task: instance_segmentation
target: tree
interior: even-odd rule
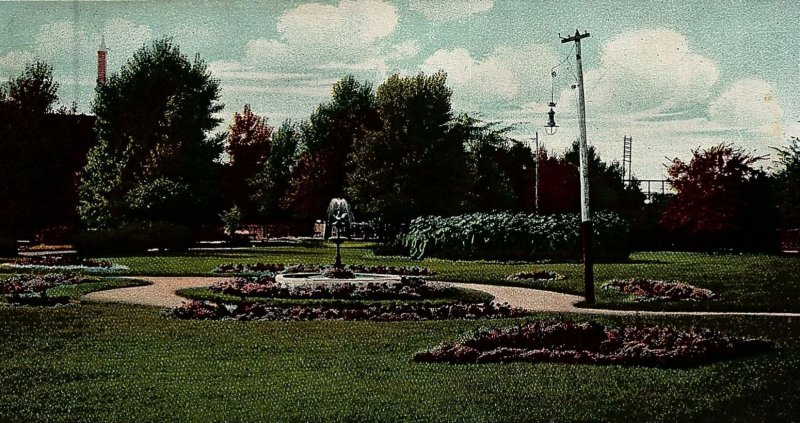
[[[318,218],[323,216],[331,197],[343,197],[346,178],[351,170],[351,164],[347,161],[353,147],[353,139],[362,138],[367,131],[375,128],[379,123],[377,115],[374,93],[370,84],[357,82],[352,76],[347,76],[333,86],[332,102],[322,104],[314,111],[309,120],[302,124],[300,153],[300,157],[292,178],[290,190],[282,201],[284,207],[291,210],[297,218]]]
[[[763,228],[765,217],[769,215],[770,204],[755,204],[754,192],[762,190],[767,182],[764,173],[753,166],[764,157],[754,156],[727,144],[720,144],[704,150],[693,150],[689,164],[675,157],[668,169],[669,181],[677,193],[667,208],[660,222],[668,229],[686,237],[687,246],[694,248],[750,248],[764,245],[759,238],[759,227]],[[753,209],[760,208],[766,212],[758,212]],[[772,238],[772,233],[763,234]]]
[[[800,228],[800,139],[792,136],[788,146],[777,150],[779,161],[782,167],[776,174],[778,199],[778,205],[781,226],[785,228]]]
[[[212,78],[204,62],[197,55],[192,62],[168,39],[162,39],[138,50],[123,68],[98,89],[94,106],[97,122],[98,143],[89,153],[88,162],[81,175],[79,212],[85,225],[91,227],[112,227],[134,221],[149,222],[160,221],[187,224],[216,221],[215,201],[218,196],[216,185],[218,166],[216,162],[221,154],[224,134],[213,136],[209,134],[221,121],[213,115],[224,107],[218,102],[220,90],[218,82]]]
[[[245,221],[252,220],[259,217],[258,206],[253,200],[253,193],[258,189],[256,178],[265,165],[270,152],[273,129],[267,123],[267,119],[253,113],[249,104],[246,104],[242,113],[235,113],[232,122],[229,127],[225,150],[229,158],[229,163],[225,166],[223,187],[229,204],[234,204],[238,206]]]
[[[75,115],[63,108],[56,110],[58,84],[53,80],[51,67],[44,62],[37,61],[27,64],[21,74],[0,85],[0,235],[6,237],[31,236],[33,232],[50,226],[71,224],[75,217],[75,198],[74,174],[82,166],[84,149],[92,137],[91,132],[86,130],[91,123],[90,119]]]
[[[260,215],[272,220],[284,220],[290,217],[280,205],[280,201],[289,192],[291,181],[291,177],[297,164],[299,143],[301,138],[300,127],[286,120],[274,133],[271,144],[271,151],[262,168],[254,180],[255,191],[252,197]]]
[[[446,85],[446,76],[442,71],[432,75],[419,74],[411,77],[390,76],[377,90],[378,111],[382,125],[379,129],[373,130],[356,139],[350,161],[353,171],[348,179],[347,193],[357,211],[368,217],[379,219],[389,224],[398,225],[423,214],[451,215],[464,211],[468,189],[471,187],[463,136],[452,129],[451,92]]]
[[[641,210],[644,203],[645,197],[635,180],[626,185],[624,179],[622,168],[618,162],[608,164],[601,160],[594,147],[589,145],[588,156],[590,183],[590,201],[592,210],[608,210],[617,212],[629,219]],[[576,140],[569,149],[565,152],[563,157],[565,161],[575,166],[574,180],[579,189],[578,173],[579,159],[579,144]],[[577,198],[574,211],[578,212]]]

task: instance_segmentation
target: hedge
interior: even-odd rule
[[[454,259],[530,260],[539,259],[581,259],[580,220],[578,214],[548,215],[529,215],[521,213],[497,213],[474,213],[449,217],[429,216],[416,218],[411,223],[403,241],[412,258],[419,259],[427,256]],[[625,260],[630,254],[628,223],[614,213],[608,212],[593,213],[593,249],[596,260]]]

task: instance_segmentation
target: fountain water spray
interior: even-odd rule
[[[344,229],[348,230],[352,221],[352,213],[346,200],[341,198],[333,198],[329,204],[327,211],[327,215],[326,224],[336,228],[336,237],[334,241],[336,245],[336,255],[334,267],[338,269],[342,269],[340,246],[343,241],[341,235]]]

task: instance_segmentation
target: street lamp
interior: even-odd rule
[[[545,132],[549,135],[554,135],[557,131],[558,125],[556,125],[554,117],[555,117],[555,111],[552,109],[557,105],[553,101],[547,104],[550,108],[549,112],[547,112],[548,117],[548,121],[545,127]]]

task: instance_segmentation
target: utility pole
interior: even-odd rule
[[[581,34],[577,29],[574,35],[561,39],[561,43],[575,42],[578,83],[578,104],[580,135],[579,147],[580,167],[581,221],[581,233],[583,253],[584,269],[585,302],[592,305],[595,301],[593,268],[592,243],[592,219],[590,214],[589,193],[588,154],[587,132],[586,127],[584,82],[582,68],[581,39],[591,36],[588,32]]]
[[[539,141],[538,132],[535,132],[535,149],[534,153],[535,163],[535,212],[538,216],[539,212]]]

